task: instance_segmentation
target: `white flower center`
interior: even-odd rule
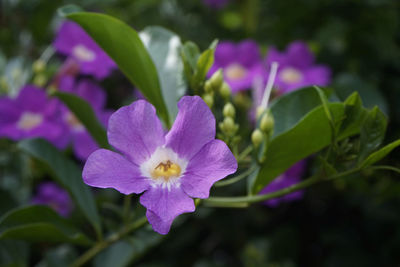
[[[72,112],[67,112],[64,117],[64,119],[71,128],[76,131],[83,131],[85,129],[82,123],[76,117]]]
[[[303,77],[302,73],[298,70],[294,68],[290,67],[287,67],[280,72],[279,76],[282,81],[288,84],[292,84],[300,82],[303,78]]]
[[[152,187],[159,187],[171,189],[171,187],[180,187],[180,178],[185,172],[188,162],[180,157],[172,150],[168,148],[162,147],[158,147],[148,160],[141,164],[140,169],[143,176],[150,178]]]
[[[72,52],[75,57],[81,61],[90,62],[94,60],[96,58],[96,54],[94,52],[83,45],[81,44],[79,44],[74,47]]]
[[[242,65],[237,63],[234,63],[230,65],[225,69],[225,74],[228,79],[231,80],[236,80],[241,79],[247,75],[247,71]]]
[[[30,130],[36,127],[41,124],[43,120],[43,116],[41,114],[29,112],[24,112],[20,117],[17,123],[17,127],[20,129],[25,130]]]

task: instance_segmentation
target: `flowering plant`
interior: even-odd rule
[[[24,168],[44,166],[39,173],[33,173],[29,183],[37,186],[25,195],[23,203],[6,212],[0,219],[0,239],[53,244],[67,244],[73,255],[67,264],[83,267],[90,262],[96,264],[121,252],[128,266],[131,259],[126,255],[136,253],[136,241],[147,248],[160,242],[164,235],[178,233],[182,224],[196,223],[212,216],[206,212],[218,208],[246,208],[257,204],[266,210],[273,210],[303,199],[311,186],[328,182],[337,182],[382,170],[400,171],[393,166],[375,165],[400,144],[400,139],[383,146],[387,123],[386,115],[377,107],[365,108],[357,91],[341,99],[330,87],[333,74],[328,66],[317,61],[309,46],[304,41],[293,41],[283,53],[271,45],[265,54],[261,44],[249,39],[240,42],[214,41],[203,51],[192,41],[183,42],[177,34],[160,27],[149,27],[139,32],[116,18],[103,14],[86,12],[75,6],[66,6],[59,11],[65,20],[57,29],[55,40],[45,55],[33,64],[34,73],[30,83],[21,87],[16,96],[6,94],[0,97],[0,138],[26,160]],[[117,84],[122,72],[131,83],[125,88],[136,90],[118,98]],[[210,7],[223,8],[230,1],[204,1]],[[56,70],[52,72],[50,58],[55,59]],[[151,237],[151,244],[147,245],[146,237]],[[119,99],[112,104],[111,98]]]

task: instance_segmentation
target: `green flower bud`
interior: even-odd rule
[[[269,133],[273,130],[274,126],[274,120],[272,115],[268,112],[263,115],[260,122],[260,128],[263,132],[268,133]]]
[[[40,60],[36,60],[33,64],[32,69],[33,67],[33,72],[38,73],[40,73],[44,71],[46,67],[46,63],[42,60],[38,59]]]
[[[46,83],[47,81],[47,77],[45,75],[41,74],[37,75],[36,75],[33,81],[33,84],[39,87],[43,87]]]
[[[8,89],[8,84],[6,78],[7,77],[1,76],[0,79],[0,88],[5,90],[6,92]]]
[[[234,122],[233,118],[229,117],[225,117],[223,121],[223,122],[220,123],[219,126],[222,132],[228,136],[234,136],[237,131],[239,126]]]
[[[223,109],[223,113],[224,117],[229,117],[234,118],[235,116],[235,109],[233,105],[231,105],[233,104],[229,102],[226,104],[225,105]]]
[[[257,147],[256,148],[260,146],[263,141],[264,137],[264,136],[260,129],[255,129],[252,133],[251,138],[252,144],[253,142],[254,147]]]
[[[211,80],[208,80],[205,82],[204,89],[206,93],[211,93],[213,92],[213,88]]]
[[[256,119],[258,120],[265,111],[266,110],[265,107],[261,106],[258,106],[256,110]]]
[[[224,81],[219,89],[219,92],[221,96],[225,99],[229,99],[231,95],[231,89],[229,85],[225,82]]]
[[[213,89],[215,90],[219,90],[223,83],[224,82],[222,69],[220,69],[217,71],[211,76],[210,81]]]
[[[212,94],[207,94],[209,93],[205,94],[204,94],[202,98],[204,101],[209,107],[209,108],[213,108],[212,107],[214,103],[214,98]]]

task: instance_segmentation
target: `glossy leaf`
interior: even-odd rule
[[[104,148],[108,148],[109,146],[107,139],[107,135],[105,129],[98,120],[96,115],[89,103],[83,99],[73,94],[57,91],[54,93],[54,95],[64,103],[72,111],[79,121],[83,124],[90,134],[100,147]]]
[[[0,239],[10,239],[23,240],[31,242],[65,242],[82,245],[90,245],[92,242],[83,234],[74,227],[64,218],[59,215],[49,207],[45,206],[27,206],[13,210],[4,215],[0,220]]]
[[[214,41],[207,50],[204,51],[198,58],[195,72],[192,78],[191,85],[194,89],[195,88],[199,89],[200,85],[201,87],[203,83],[209,70],[213,64],[214,62],[214,54],[217,42],[218,41]]]
[[[332,136],[329,119],[327,117],[323,107],[319,106],[308,113],[291,129],[273,138],[269,144],[265,154],[265,161],[262,165],[258,176],[250,184],[252,193],[255,194],[264,188],[267,184],[294,164],[300,160],[317,152],[331,144]],[[341,103],[330,103],[329,107],[334,118],[340,118],[344,116],[345,106]],[[351,127],[352,130],[340,135],[339,140],[358,133],[360,127]],[[353,122],[357,124],[358,122]]]
[[[384,138],[386,130],[387,125],[387,121],[385,115],[380,111],[378,107],[375,107],[368,113],[363,124],[361,128],[360,143],[359,162],[362,162],[366,158],[367,158],[369,154],[376,150],[382,142]]]
[[[391,152],[391,151],[399,146],[400,146],[400,140],[397,140],[393,142],[374,152],[367,157],[366,160],[361,163],[360,166],[364,168],[365,167],[369,166],[381,160],[382,159]]]
[[[82,178],[82,171],[76,164],[59,152],[56,148],[46,141],[41,139],[27,139],[22,141],[18,145],[19,148],[47,166],[53,175],[53,178],[57,180],[62,186],[68,190],[75,202],[82,212],[92,224],[99,235],[101,231],[101,226],[100,219],[94,199],[90,191],[89,187],[84,184]]]
[[[138,34],[133,28],[121,21],[113,17],[102,14],[86,12],[74,12],[70,13],[64,8],[64,14],[67,18],[72,20],[79,24],[104,50],[116,63],[120,69],[127,77],[143,94],[156,108],[160,116],[169,127],[170,120],[165,102],[164,101],[156,68],[148,52],[140,39]]]
[[[275,123],[273,136],[277,136],[286,131],[290,129],[298,123],[300,119],[313,109],[321,105],[321,100],[319,95],[315,88],[311,87],[307,87],[299,90],[294,91],[280,97],[276,100],[271,103],[271,111],[275,119]]]
[[[132,262],[136,261],[147,251],[161,242],[165,237],[150,230],[142,230],[137,232],[132,236],[118,242],[109,247],[95,258],[94,263],[94,267],[118,267],[131,266]]]
[[[161,27],[155,26],[146,27],[139,35],[143,43],[146,47],[157,69],[158,75],[161,85],[162,93],[172,120],[174,119],[177,113],[177,102],[180,97],[184,95],[187,87],[183,77],[183,64],[179,54],[182,45],[180,39],[176,34]]]

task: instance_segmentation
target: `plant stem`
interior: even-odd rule
[[[239,162],[245,158],[248,154],[252,152],[253,148],[253,147],[254,146],[250,145],[244,149],[238,156],[237,161]]]
[[[393,171],[400,174],[400,169],[392,166],[380,165],[376,166],[373,166],[369,167],[369,169],[374,170],[388,170]]]
[[[123,218],[125,222],[125,223],[129,222],[130,211],[131,201],[132,195],[127,195],[124,197],[123,214]]]
[[[238,175],[226,180],[220,181],[214,184],[215,187],[220,187],[230,185],[239,181],[249,176],[257,167],[255,166],[253,166],[246,171]]]
[[[76,267],[84,266],[86,263],[99,253],[109,246],[118,241],[133,231],[145,225],[147,221],[147,219],[144,215],[143,217],[137,220],[131,224],[125,227],[119,232],[115,233],[111,235],[106,239],[102,241],[97,242],[94,246],[87,251],[74,262],[73,262],[71,266]]]
[[[208,206],[217,207],[227,207],[227,205],[240,204],[249,204],[263,201],[283,196],[296,191],[303,189],[312,185],[323,181],[327,181],[335,179],[349,175],[359,171],[359,168],[355,168],[338,174],[336,174],[323,179],[318,175],[313,176],[301,182],[296,184],[274,192],[269,194],[257,195],[238,197],[212,197],[203,200],[203,203]]]

